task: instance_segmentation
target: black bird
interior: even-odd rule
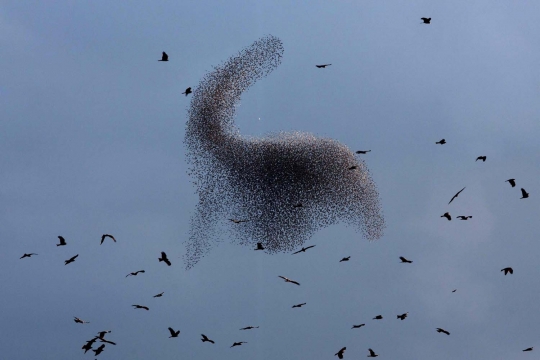
[[[451,216],[447,211],[445,214],[441,215],[441,217],[445,217],[446,218],[450,221],[451,221]]]
[[[403,320],[408,316],[408,312],[405,313],[400,315],[397,315],[397,319]]]
[[[303,207],[303,204],[302,203],[298,203],[292,206],[295,208]]]
[[[316,246],[317,245],[313,245],[306,247],[302,247],[302,249],[291,254],[297,254],[301,252],[305,252],[307,250]]]
[[[450,204],[454,199],[458,197],[458,196],[465,188],[464,186],[464,188],[457,192],[452,198],[448,204]]]
[[[451,292],[453,293],[457,291],[457,289],[455,289]]]
[[[58,246],[62,246],[66,245],[66,241],[65,240],[62,236],[58,236],[60,243],[55,245]]]
[[[349,261],[350,257],[351,256],[342,258],[339,262]]]
[[[340,349],[335,355],[336,357],[337,355],[339,359],[343,359],[343,353],[345,352],[346,348],[347,347],[344,347]]]
[[[22,254],[24,255],[19,258],[22,259],[26,257],[31,257],[33,255],[39,255],[35,253],[24,253],[26,254]]]
[[[153,296],[154,298],[163,297],[161,296],[165,293],[163,292],[162,292],[158,294]]]
[[[511,267],[507,267],[503,269],[501,269],[501,273],[503,270],[504,272],[505,277],[508,273],[513,274],[513,269]]]
[[[369,350],[368,348],[368,350],[370,354],[371,355],[366,356],[369,357],[376,357],[379,355],[377,354],[370,348]]]
[[[128,273],[130,274],[126,275],[126,277],[131,276],[135,276],[139,273],[145,273],[145,270],[139,270],[139,271]]]
[[[358,325],[353,325],[351,329],[362,328],[360,327],[365,326],[365,324],[360,324]]]
[[[442,144],[440,145],[446,144],[446,140],[444,138],[439,141],[435,143],[437,144]]]
[[[171,266],[171,263],[167,257],[166,253],[165,252],[161,252],[161,256],[162,257],[158,258],[159,262],[163,261],[164,262],[169,266]]]
[[[191,87],[189,87],[181,94],[185,94],[187,96],[191,93],[192,93]]]
[[[314,65],[318,68],[327,68],[325,67],[332,65],[330,64],[323,64],[321,65]]]
[[[160,61],[168,61],[168,54],[166,52],[162,52],[162,56],[161,60],[157,60]]]
[[[306,305],[306,303],[300,303],[302,304],[297,304],[292,306],[292,308],[299,308],[303,306],[304,305]]]
[[[469,220],[467,219],[472,218],[472,216],[457,216],[458,219],[463,220]]]
[[[102,344],[102,345],[98,347],[98,348],[94,350],[95,349],[91,350],[95,352],[95,356],[97,356],[102,352],[105,347],[105,344]]]
[[[107,237],[111,238],[115,243],[116,241],[113,235],[107,234],[103,234],[101,238],[100,246],[102,244],[103,244],[104,241],[106,237]]]
[[[413,261],[407,259],[401,256],[399,257],[402,263],[412,263]]]
[[[234,342],[232,346],[230,348],[237,346],[239,346],[243,344],[244,343],[248,343],[246,342],[243,341],[239,342]]]
[[[509,179],[504,182],[509,182],[512,187],[515,187],[516,183],[515,184],[515,179]]]
[[[349,166],[348,170],[353,170],[358,168],[359,167],[355,165],[350,167]]]
[[[243,222],[247,222],[250,220],[241,220],[233,219],[229,219],[230,221],[236,224],[238,224]]]
[[[371,150],[364,151],[360,150],[355,152],[357,153],[355,154],[367,154],[367,152],[371,152]]]
[[[245,327],[238,330],[248,330],[252,329],[259,328],[259,326],[253,327],[255,326],[249,326]]]
[[[65,260],[65,265],[66,265],[75,261],[75,259],[80,255],[78,254],[74,256],[67,260]]]
[[[441,328],[436,328],[436,331],[439,333],[443,333],[447,335],[449,335],[451,334],[447,331]]]
[[[131,305],[136,309],[144,309],[148,311],[150,309],[146,306],[138,305]]]
[[[77,323],[82,323],[80,324],[89,323],[89,322],[83,320],[77,317],[74,317],[74,321]]]
[[[485,156],[480,156],[474,161],[483,160],[481,161],[485,162],[487,157]]]
[[[430,24],[431,20],[431,18],[427,18],[423,17],[420,19],[422,20],[424,24]]]
[[[383,319],[383,316],[381,315],[377,315],[377,316],[372,319],[374,320],[378,320]]]
[[[532,351],[533,349],[533,347],[530,347],[521,351],[525,352]]]
[[[202,334],[201,333],[202,338],[201,341],[204,342],[209,342],[213,344],[215,344],[215,342],[207,337],[206,335]]]
[[[521,188],[522,197],[520,199],[528,198],[529,197],[529,193],[526,192],[525,189]]]
[[[258,242],[257,245],[257,247],[253,250],[263,250],[265,249],[262,244],[263,243]]]
[[[298,282],[287,278],[283,276],[277,276],[285,280],[285,282],[289,282],[297,285],[300,285],[300,283],[298,283]]]
[[[169,338],[178,337],[179,333],[180,335],[180,330],[176,331],[174,331],[174,329],[170,327],[168,327],[168,329],[171,335]]]

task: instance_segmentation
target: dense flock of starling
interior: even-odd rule
[[[200,200],[193,218],[185,261],[188,269],[197,263],[210,249],[216,236],[215,224],[227,219],[233,224],[233,235],[242,245],[256,245],[255,249],[273,253],[293,250],[304,243],[317,229],[333,224],[341,220],[358,227],[366,238],[372,240],[381,237],[384,226],[376,187],[365,164],[345,146],[331,139],[321,139],[305,133],[281,133],[262,138],[242,137],[234,125],[235,105],[244,91],[279,65],[283,52],[282,42],[274,36],[265,36],[205,76],[193,93],[185,139],[192,175],[196,177],[197,191]],[[84,352],[92,351],[96,357],[104,351],[106,344],[113,345],[117,343],[104,338],[111,330],[98,332],[81,347]],[[180,331],[168,326],[169,338],[179,338]],[[310,245],[294,251],[293,255],[304,253],[316,245]],[[164,251],[157,261],[172,265]],[[334,355],[343,360],[347,347],[343,347]],[[116,242],[114,235],[102,234],[100,245],[108,238]],[[300,286],[298,281],[279,275],[285,282]],[[201,341],[215,344],[214,340],[201,333]],[[66,266],[76,261],[79,253],[64,261]],[[505,275],[514,273],[511,266],[500,269]],[[133,309],[150,310],[146,305],[132,304]],[[449,201],[448,206],[467,188],[463,187]],[[67,246],[65,238],[58,235],[59,243],[55,246]],[[409,316],[408,312],[396,315],[397,319],[403,321]],[[74,316],[74,323],[81,324],[91,323]],[[25,252],[19,259],[29,258],[38,254]],[[244,341],[233,342],[230,349],[248,343]],[[367,357],[379,357],[373,349],[369,348]],[[471,219],[472,215],[458,215],[456,219],[465,220]],[[137,276],[146,270],[137,270],[125,276]],[[435,332],[450,335],[449,331],[436,327]],[[412,260],[400,256],[401,263],[412,264]],[[238,330],[257,330],[260,326],[248,326]],[[431,18],[422,17],[423,24],[431,24]],[[169,61],[169,56],[163,51],[161,61]],[[516,179],[507,179],[512,188],[516,186]],[[522,200],[530,195],[521,187]],[[351,329],[359,329],[367,325],[363,324],[352,325]],[[305,302],[291,306],[297,309],[306,306]],[[358,150],[355,154],[366,154],[372,150]],[[452,221],[450,212],[440,216]],[[188,95],[193,92],[189,86],[182,94]],[[372,320],[383,320],[383,315],[376,315]],[[478,156],[476,160],[486,161],[487,156]],[[447,140],[441,139],[436,144],[445,145]],[[323,69],[332,64],[314,65]],[[338,261],[347,263],[349,256]],[[165,292],[152,296],[159,299]],[[521,351],[530,352],[533,346]]]

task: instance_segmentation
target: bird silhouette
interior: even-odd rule
[[[411,261],[401,256],[398,258],[400,259],[402,263],[411,263],[414,261]]]
[[[165,252],[161,252],[161,256],[162,257],[158,258],[159,262],[164,262],[169,266],[171,266],[171,263],[167,257],[166,253]]]
[[[237,346],[239,346],[245,343],[246,343],[248,342],[241,341],[239,342],[234,342],[232,346],[230,348]]]
[[[522,188],[521,189],[522,197],[519,199],[524,199],[529,197],[529,193],[524,190],[526,189]]]
[[[105,347],[105,344],[100,345],[97,349],[93,349],[91,350],[95,352],[95,356],[97,356],[102,353]]]
[[[153,296],[155,298],[162,297],[164,293],[165,292],[162,292],[158,294]]]
[[[180,335],[180,330],[176,331],[174,331],[174,329],[170,327],[168,327],[168,329],[171,335],[169,338],[178,337],[179,333]]]
[[[357,153],[355,154],[368,154],[366,153],[371,152],[371,150],[361,151],[363,150],[359,150],[355,152]]]
[[[259,328],[259,326],[253,327],[255,326],[249,326],[245,327],[238,330],[249,330],[257,328]]]
[[[353,170],[358,169],[358,166],[356,165],[349,167],[348,170]]]
[[[207,337],[206,335],[202,334],[201,333],[202,338],[201,341],[204,342],[209,342],[213,344],[215,344],[215,342]]]
[[[162,56],[161,60],[157,60],[160,61],[169,61],[168,58],[168,54],[166,52],[162,52]]]
[[[306,303],[300,303],[302,304],[297,304],[292,306],[292,308],[299,308],[303,306],[304,305],[306,305]]]
[[[361,327],[365,326],[364,322],[363,324],[355,325],[353,325],[351,329],[361,328]]]
[[[451,220],[451,216],[448,211],[447,213],[446,211],[446,213],[440,216],[440,217],[444,217],[448,219],[450,222]]]
[[[435,143],[437,144],[441,144],[442,145],[446,144],[446,140],[444,138],[439,141]]]
[[[330,64],[323,64],[321,65],[314,65],[318,68],[327,68],[325,67],[332,65]]]
[[[150,309],[146,306],[138,305],[131,305],[136,309],[143,309],[148,311]]]
[[[530,347],[521,351],[525,352],[528,352],[533,350],[533,347]]]
[[[285,282],[289,282],[297,285],[300,285],[300,283],[298,283],[298,282],[287,278],[283,276],[277,276],[285,280]]]
[[[508,273],[513,274],[513,268],[509,267],[508,267],[501,269],[501,272],[505,271],[504,272],[505,277]]]
[[[431,18],[422,17],[421,20],[422,20],[424,24],[430,24],[431,20]]]
[[[230,221],[236,224],[238,224],[243,222],[247,222],[250,220],[241,220],[233,219],[229,219]]]
[[[472,218],[472,216],[457,216],[458,219],[463,220],[469,220],[467,219]]]
[[[339,359],[343,359],[343,355],[346,349],[346,347],[344,347],[340,349],[335,355],[336,357],[337,355]]]
[[[80,324],[89,323],[89,322],[83,320],[77,317],[74,317],[74,321],[77,323],[82,323]]]
[[[65,260],[65,265],[69,264],[75,261],[75,259],[80,255],[78,254],[74,256],[67,260]]]
[[[377,315],[377,316],[372,319],[375,320],[379,320],[383,319],[383,316],[381,315]]]
[[[449,335],[451,334],[447,331],[441,328],[436,328],[436,331],[439,333],[443,333],[447,335]]]
[[[466,188],[464,186],[464,188],[457,192],[452,198],[449,202],[448,204],[450,204],[454,199],[458,197],[461,192]]]
[[[515,184],[515,179],[509,179],[504,182],[509,182],[512,187],[515,187],[516,183]]]
[[[138,271],[132,272],[127,275],[126,276],[126,277],[131,276],[135,276],[139,274],[140,273],[145,273],[145,270],[140,270]]]
[[[400,315],[397,315],[397,319],[403,320],[408,316],[408,312],[405,313]]]
[[[257,245],[257,247],[253,250],[263,250],[265,249],[262,244],[263,243],[258,242]]]
[[[474,161],[483,160],[481,161],[485,162],[487,157],[485,156],[480,156]]]
[[[23,256],[20,257],[20,259],[27,258],[25,257],[30,257],[34,255],[39,255],[35,253],[24,253]]]
[[[103,234],[101,238],[100,246],[102,244],[103,244],[104,241],[106,237],[107,237],[111,238],[115,243],[116,241],[116,240],[113,235],[107,234]]]
[[[456,292],[457,290],[458,289],[454,289],[453,291],[452,289],[452,293]]]
[[[192,93],[191,87],[189,87],[181,94],[185,94],[185,96],[187,96],[191,93]]]
[[[339,262],[342,262],[349,261],[351,256],[346,257],[342,258]]]
[[[55,245],[58,246],[62,246],[66,245],[66,241],[65,240],[62,236],[58,236],[59,242],[60,243]]]
[[[370,354],[371,355],[366,356],[369,357],[376,357],[379,355],[377,354],[370,348],[368,350]]]
[[[307,250],[316,246],[317,245],[310,245],[312,246],[302,247],[302,249],[297,251],[291,254],[297,254],[301,252],[305,252]]]

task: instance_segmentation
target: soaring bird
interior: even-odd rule
[[[451,214],[450,216],[449,212],[444,213],[446,214],[441,215],[441,217],[445,217],[446,218],[450,221],[451,221]]]
[[[474,161],[483,160],[481,161],[485,162],[487,157],[485,156],[480,156]]]
[[[213,344],[215,344],[215,342],[207,337],[206,335],[202,334],[201,333],[202,338],[201,341],[204,342],[209,342]]]
[[[305,252],[307,250],[316,246],[317,245],[313,245],[306,247],[302,247],[302,249],[291,254],[297,254],[301,252]]]
[[[263,245],[261,245],[263,244],[259,242],[258,241],[257,246],[254,250],[263,250],[265,249]]]
[[[105,344],[100,345],[97,349],[93,349],[91,350],[95,352],[95,356],[98,356],[103,350],[105,348]]]
[[[383,319],[383,316],[381,315],[377,315],[377,316],[372,319],[375,320],[379,320]]]
[[[75,259],[80,255],[78,254],[74,256],[67,260],[65,260],[65,265],[66,265],[75,261]]]
[[[458,197],[458,196],[465,188],[464,186],[464,188],[457,192],[452,198],[448,204],[450,204],[454,199]]]
[[[452,293],[456,292],[457,290],[458,289],[454,289],[453,291],[452,289]]]
[[[403,320],[408,316],[408,312],[405,313],[400,315],[397,315],[397,319]]]
[[[187,96],[191,93],[192,93],[191,87],[189,87],[181,94],[185,94],[185,96]]]
[[[349,261],[351,256],[346,257],[342,258],[339,262]]]
[[[107,234],[103,234],[101,238],[100,246],[102,244],[103,244],[104,241],[106,237],[107,237],[111,238],[115,243],[116,241],[113,235]]]
[[[57,246],[62,246],[66,245],[66,241],[65,240],[62,236],[58,236],[59,242],[61,243],[57,244],[55,245]]]
[[[353,325],[351,329],[362,328],[360,327],[365,326],[364,322],[363,324],[355,325]]]
[[[321,65],[314,65],[318,68],[327,68],[325,67],[329,66],[333,64],[323,64]]]
[[[441,328],[436,328],[436,331],[439,333],[443,333],[447,335],[449,335],[451,334],[447,331]]]
[[[355,152],[357,153],[355,154],[367,154],[367,152],[371,152],[371,150],[365,150],[367,151],[359,150]]]
[[[463,220],[469,220],[467,219],[472,218],[472,216],[457,216],[458,219]]]
[[[520,199],[528,198],[529,197],[529,193],[527,192],[526,192],[524,188],[521,188],[522,197]]]
[[[249,326],[245,327],[238,330],[249,330],[257,328],[259,328],[259,326],[253,327],[255,326]]]
[[[366,356],[369,357],[376,357],[379,355],[377,354],[370,348],[368,350],[370,354],[371,355]]]
[[[513,274],[513,269],[511,267],[508,267],[501,269],[501,272],[505,271],[504,272],[505,277],[508,273]]]
[[[431,20],[431,18],[422,17],[421,20],[422,20],[424,24],[430,24]]]
[[[337,355],[339,359],[343,359],[343,355],[346,349],[346,347],[344,347],[340,349],[335,355],[336,357]]]
[[[179,333],[180,335],[180,330],[176,331],[174,331],[174,329],[170,327],[168,327],[168,329],[171,335],[169,338],[178,337]]]
[[[412,263],[413,261],[407,259],[401,256],[398,258],[400,259],[402,263]]]
[[[22,254],[24,255],[19,258],[22,259],[26,257],[31,257],[33,255],[39,255],[35,253],[24,253],[26,254]]]
[[[239,342],[234,342],[232,346],[230,348],[237,346],[239,346],[243,344],[243,343],[247,343],[248,342],[241,341]]]
[[[128,273],[130,274],[126,275],[126,277],[131,276],[135,276],[139,273],[145,273],[145,270],[139,270],[139,271]]]
[[[77,323],[82,323],[80,324],[89,323],[89,322],[83,320],[77,317],[74,317],[74,321]]]
[[[509,179],[504,182],[509,182],[512,187],[515,187],[516,183],[515,184],[515,179]]]
[[[435,143],[437,144],[442,144],[440,145],[446,144],[446,140],[444,138],[439,141]]]
[[[306,305],[306,303],[300,303],[302,304],[297,304],[292,306],[292,308],[299,308],[303,306],[304,305]]]
[[[165,292],[162,292],[158,294],[153,296],[155,298],[162,297],[164,293]]]
[[[230,221],[236,224],[238,224],[243,222],[247,222],[250,220],[241,220],[233,219],[229,219]]]
[[[164,262],[169,266],[171,266],[171,263],[167,257],[166,253],[165,252],[161,252],[161,256],[162,257],[158,258],[159,262],[163,261]]]
[[[138,305],[131,305],[136,309],[144,309],[148,311],[150,309],[146,306]]]
[[[168,61],[168,54],[166,52],[162,52],[162,56],[161,60],[157,60],[160,61]]]
[[[277,276],[285,280],[285,282],[289,282],[297,285],[300,285],[300,283],[298,283],[298,282],[287,278],[283,276]]]
[[[521,351],[525,352],[532,351],[533,349],[533,347],[530,347]]]

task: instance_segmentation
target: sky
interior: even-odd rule
[[[289,359],[335,359],[334,354],[345,345],[345,359],[364,358],[371,347],[382,359],[532,359],[540,348],[540,277],[537,256],[540,252],[538,219],[540,80],[540,3],[533,1],[325,1],[134,1],[127,2],[9,1],[0,2],[0,105],[3,113],[0,123],[0,269],[1,297],[0,346],[3,359],[93,359],[80,348],[99,331],[112,330],[106,337],[118,345],[107,345],[99,359]],[[242,134],[254,136],[296,130],[333,138],[355,150],[373,150],[363,157],[378,188],[386,224],[383,238],[370,242],[342,223],[319,231],[304,245],[317,245],[305,253],[271,255],[235,244],[227,237],[191,270],[186,271],[183,256],[190,223],[198,198],[186,162],[184,136],[190,99],[180,93],[196,85],[208,71],[267,33],[281,38],[285,49],[282,65],[243,95],[235,120]],[[162,250],[170,256],[171,268],[157,261]],[[301,282],[300,287],[281,281],[279,274]],[[181,331],[179,338],[169,339],[168,326]],[[98,242],[105,233],[114,235],[117,241]],[[200,333],[216,341],[215,345],[200,342]],[[67,240],[67,246],[55,247],[59,234]],[[157,62],[164,50],[169,54],[169,63]],[[464,186],[464,192],[448,206],[449,199]],[[504,276],[499,270],[511,266],[515,274]],[[133,303],[149,306],[149,311],[132,309]],[[126,279],[127,273],[143,269],[147,272]],[[448,210],[455,218],[450,222],[440,216]],[[473,215],[468,221],[457,221],[456,215]],[[423,25],[420,17],[432,17],[431,25]],[[78,254],[76,261],[66,266],[63,261]],[[76,325],[74,315],[91,323]],[[438,327],[450,331],[450,336],[435,332]],[[332,63],[325,70],[314,67],[320,63]],[[531,196],[520,200],[522,186]],[[241,347],[229,348],[236,341],[247,341]],[[409,316],[402,322],[395,316],[407,312]],[[401,265],[399,255],[414,261]],[[247,331],[238,330],[249,325],[261,327]],[[516,178],[515,189],[504,180]],[[25,252],[39,255],[19,260]],[[352,324],[367,324],[353,331]],[[299,310],[290,306],[305,302]],[[446,145],[434,144],[445,137]],[[486,162],[474,160],[484,154]]]

